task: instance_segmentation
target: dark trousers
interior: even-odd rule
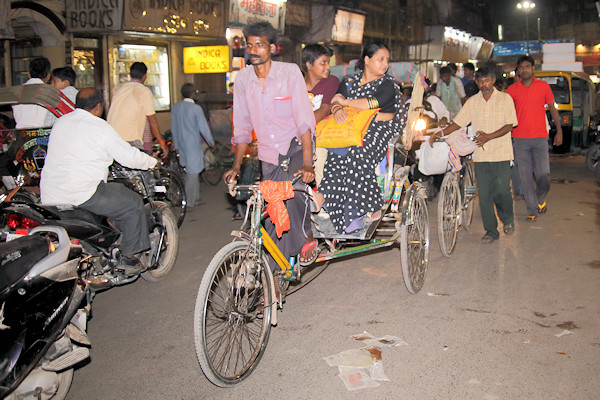
[[[294,197],[285,201],[285,205],[290,219],[290,230],[283,233],[281,238],[277,237],[275,227],[269,218],[265,220],[264,225],[267,232],[283,255],[289,260],[290,256],[294,256],[298,254],[305,243],[307,237],[311,230],[311,225],[309,200],[305,194],[298,191],[294,191]],[[288,181],[292,179],[294,174],[302,167],[303,160],[302,153],[302,146],[293,140],[286,156],[279,155],[279,163],[286,158],[290,159],[289,166],[286,172],[278,165],[262,162],[262,171],[263,175],[262,180],[283,181]],[[294,186],[294,188],[304,190],[311,190],[300,180]],[[279,268],[272,257],[269,256],[270,265],[272,270]]]
[[[495,239],[499,238],[499,232],[497,228],[497,221],[496,212],[504,225],[514,223],[513,203],[510,186],[511,176],[510,161],[502,161],[500,162],[474,162],[475,172],[479,193],[479,202],[483,224],[486,234]]]
[[[80,207],[93,213],[99,215],[114,219],[117,227],[122,234],[121,250],[124,255],[132,255],[146,250],[150,248],[148,225],[144,208],[142,197],[138,194],[119,183],[115,182],[105,183],[101,181],[95,192],[90,199],[80,205]]]
[[[519,171],[521,182],[521,190],[524,195],[527,209],[528,215],[537,215],[538,203],[543,203],[546,196],[550,189],[550,183],[551,185],[548,143],[548,137],[541,137],[539,138],[514,138],[515,152],[519,166]]]

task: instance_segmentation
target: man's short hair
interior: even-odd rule
[[[72,67],[63,67],[61,68],[57,68],[52,71],[53,76],[58,78],[63,81],[68,81],[72,87],[75,85],[76,78],[76,74]]]
[[[474,64],[473,64],[469,62],[467,64],[466,62],[463,66],[464,69],[467,69],[471,71],[475,71],[475,69]]]
[[[94,108],[99,104],[103,104],[104,98],[102,91],[99,90],[92,87],[93,91],[88,96],[84,97],[82,95],[82,90],[77,94],[76,99],[75,107],[88,111],[92,110]]]
[[[48,59],[44,57],[39,57],[31,60],[29,64],[29,74],[31,78],[36,78],[43,79],[47,77],[51,70],[51,65]]]
[[[268,22],[264,21],[246,25],[243,29],[243,34],[247,41],[250,36],[261,37],[266,37],[270,45],[271,44],[275,44],[277,41],[277,30]]]
[[[450,67],[446,66],[444,66],[440,68],[440,76],[443,75],[447,74],[451,74],[451,70]]]
[[[324,45],[314,43],[316,44],[309,44],[305,46],[301,53],[302,61],[302,67],[305,67],[307,62],[312,65],[316,60],[322,56],[326,56],[330,57],[333,55],[333,51],[328,47]]]
[[[458,68],[456,64],[454,63],[449,63],[448,66],[452,72],[457,72]]]
[[[528,55],[523,55],[522,57],[521,55],[517,61],[517,67],[523,62],[528,62],[533,66],[535,65],[535,61],[534,61],[533,57],[532,57]]]
[[[475,74],[475,79],[483,78],[486,77],[490,77],[495,79],[496,77],[495,69],[485,66],[478,69]]]
[[[145,75],[146,75],[148,69],[146,65],[142,62],[135,62],[131,65],[130,70],[130,74],[131,78],[136,79],[140,79]]]
[[[184,99],[185,98],[191,98],[192,96],[196,91],[193,84],[191,83],[186,83],[182,85],[181,89],[181,93]]]

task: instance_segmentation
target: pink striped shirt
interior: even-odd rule
[[[233,115],[234,135],[232,139],[232,144],[248,143],[252,140],[250,131],[254,130],[258,141],[258,156],[260,160],[273,164],[278,164],[278,155],[287,153],[291,140],[295,137],[299,138],[306,132],[310,130],[314,136],[316,122],[303,77],[297,64],[272,61],[270,71],[264,82],[264,89],[259,81],[252,66],[248,66],[239,72],[235,82]]]

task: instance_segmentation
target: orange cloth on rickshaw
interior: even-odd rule
[[[294,197],[293,187],[290,181],[283,181],[279,182],[273,181],[264,181],[259,184],[259,189],[263,195],[268,204],[266,209],[269,216],[275,227],[278,238],[281,238],[284,231],[288,231],[290,228],[290,219],[283,201]]]

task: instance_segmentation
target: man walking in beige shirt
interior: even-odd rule
[[[148,121],[152,136],[159,142],[165,157],[168,153],[168,149],[159,128],[153,103],[153,95],[149,88],[144,85],[147,75],[147,66],[141,62],[136,62],[131,65],[130,72],[131,81],[120,84],[116,87],[109,111],[107,117],[107,121],[117,132],[123,139],[138,148],[144,149],[143,142],[143,138],[146,121],[146,118]]]
[[[468,99],[464,106],[459,112],[451,125],[433,136],[439,137],[448,134],[471,123],[476,134],[476,142],[478,146],[473,154],[475,172],[479,193],[479,201],[485,234],[481,239],[481,244],[490,244],[499,238],[497,223],[498,218],[502,221],[504,234],[511,235],[514,231],[514,215],[512,198],[510,186],[510,162],[513,158],[511,135],[507,135],[517,123],[516,113],[513,101],[509,95],[494,88],[496,78],[494,70],[490,68],[484,67],[477,70],[475,76],[480,92]]]

